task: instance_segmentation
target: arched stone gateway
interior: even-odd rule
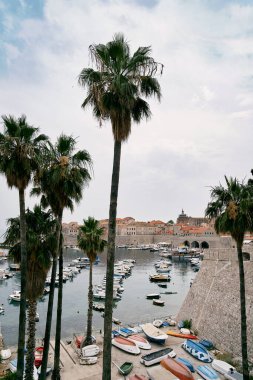
[[[184,246],[190,247],[190,243],[187,239],[185,242],[184,240]]]
[[[197,241],[193,241],[191,244],[191,248],[199,248],[199,242]]]
[[[201,244],[201,248],[204,249],[208,249],[209,248],[209,244],[205,241],[204,240]]]

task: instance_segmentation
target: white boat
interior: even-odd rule
[[[3,361],[4,360],[9,359],[11,356],[11,350],[9,349],[4,349],[0,351],[0,355]]]
[[[236,371],[235,367],[234,367],[230,364],[224,361],[220,360],[218,360],[214,359],[211,365],[215,370],[224,375],[231,372],[231,370],[234,371]]]
[[[189,329],[185,328],[181,328],[180,331],[180,333],[185,334],[191,334],[191,331]]]
[[[89,365],[96,364],[98,359],[95,355],[94,357],[81,357],[79,361],[79,364],[82,365]]]
[[[220,378],[214,369],[207,365],[200,365],[196,367],[197,374],[198,373],[203,379],[208,380],[220,380]]]
[[[128,339],[136,344],[140,349],[144,349],[147,350],[151,349],[151,346],[149,342],[143,337],[139,335],[130,335],[128,338]]]
[[[112,339],[112,345],[122,350],[131,354],[137,355],[140,354],[140,348],[132,341],[131,341],[127,338],[121,337],[123,336],[119,336]]]
[[[163,321],[161,320],[154,320],[153,323],[153,325],[157,328],[161,327],[163,323]]]
[[[176,354],[172,348],[171,348],[168,347],[161,350],[155,351],[145,355],[141,357],[140,362],[146,366],[150,366],[161,362],[161,360],[168,358],[169,355],[172,358],[176,356]]]
[[[89,345],[82,348],[82,357],[92,357],[98,355],[98,354],[100,350],[98,346],[96,345]]]
[[[21,298],[21,291],[19,290],[14,290],[12,294],[9,295],[9,298],[11,301],[20,302]]]
[[[5,310],[3,306],[0,306],[0,315],[3,314],[4,314]]]
[[[154,326],[150,323],[146,323],[146,324],[140,326],[142,329],[144,333],[150,341],[155,342],[159,344],[164,344],[166,340],[169,337],[165,333]]]

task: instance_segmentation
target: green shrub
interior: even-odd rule
[[[16,378],[16,373],[12,373],[11,372],[7,373],[4,377],[1,377],[1,380],[15,380]]]
[[[189,329],[191,329],[192,325],[192,320],[191,319],[189,320],[183,320],[183,327]]]

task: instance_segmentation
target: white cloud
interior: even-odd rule
[[[119,1],[47,0],[45,4],[44,19],[25,19],[16,35],[19,45],[5,41],[10,64],[8,76],[0,78],[1,91],[0,95],[1,113],[26,114],[29,120],[54,139],[63,131],[78,136],[79,146],[87,149],[93,157],[95,178],[85,192],[84,200],[71,217],[67,212],[65,218],[79,220],[91,214],[98,218],[107,217],[108,213],[113,147],[111,128],[109,124],[100,129],[90,110],[84,111],[79,108],[85,93],[77,84],[77,77],[81,69],[90,65],[88,46],[92,43],[104,43],[110,40],[114,33],[120,31],[125,34],[133,50],[140,46],[151,45],[154,57],[165,65],[164,74],[160,79],[163,96],[161,104],[151,101],[153,116],[149,122],[134,127],[128,143],[123,146],[118,212],[120,216],[129,215],[140,218],[175,219],[182,206],[192,215],[202,215],[210,194],[207,186],[219,183],[225,173],[243,178],[249,173],[252,166],[251,156],[252,122],[252,38],[250,34],[253,18],[253,6],[231,5],[216,10],[207,8],[208,2],[160,0],[155,7],[144,7],[133,2]],[[13,215],[18,212],[17,203],[11,202],[1,215],[0,227],[9,213]],[[235,153],[243,147],[244,160],[235,160]],[[0,188],[1,199],[5,199],[8,190],[4,186]],[[6,15],[7,25],[10,31],[12,15]]]

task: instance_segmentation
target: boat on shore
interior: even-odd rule
[[[176,379],[185,380],[194,380],[194,378],[190,370],[183,364],[179,363],[173,359],[169,357],[167,358],[162,360],[159,366],[147,370],[150,379],[153,380],[165,380],[173,378],[174,377],[170,375],[174,375]]]
[[[199,375],[206,380],[220,380],[220,378],[214,369],[207,365],[201,365],[196,367],[196,370]]]
[[[236,371],[235,367],[234,367],[230,364],[226,362],[221,360],[215,360],[217,359],[213,360],[212,364],[211,364],[213,368],[214,369],[223,375],[227,374],[228,373],[234,372]]]
[[[93,357],[99,354],[100,350],[98,346],[94,344],[92,345],[84,346],[81,351],[82,351],[82,357]]]
[[[149,342],[143,337],[139,335],[130,335],[128,338],[129,340],[133,342],[141,349],[147,350],[151,349],[151,346]]]
[[[195,371],[193,364],[187,359],[179,357],[178,358],[174,359],[178,362],[185,365],[193,374]]]
[[[140,362],[146,366],[150,366],[162,362],[160,361],[169,357],[167,356],[175,357],[176,355],[172,348],[164,348],[164,349],[156,351],[153,352],[142,356],[140,360]]]
[[[198,337],[192,334],[185,334],[170,330],[166,332],[166,334],[172,336],[185,339],[189,339],[194,340],[198,339]]]
[[[140,325],[144,333],[150,341],[160,344],[164,344],[166,340],[168,337],[165,333],[154,326],[150,323],[145,323],[147,324]]]
[[[114,337],[112,340],[112,345],[128,353],[136,355],[140,354],[140,348],[132,341],[131,341],[128,339],[121,336],[117,336],[119,337]]]
[[[198,343],[193,341],[194,340],[187,339],[182,345],[183,348],[190,354],[197,359],[203,362],[208,363],[212,362],[212,358],[209,353],[206,349],[205,347]]]

